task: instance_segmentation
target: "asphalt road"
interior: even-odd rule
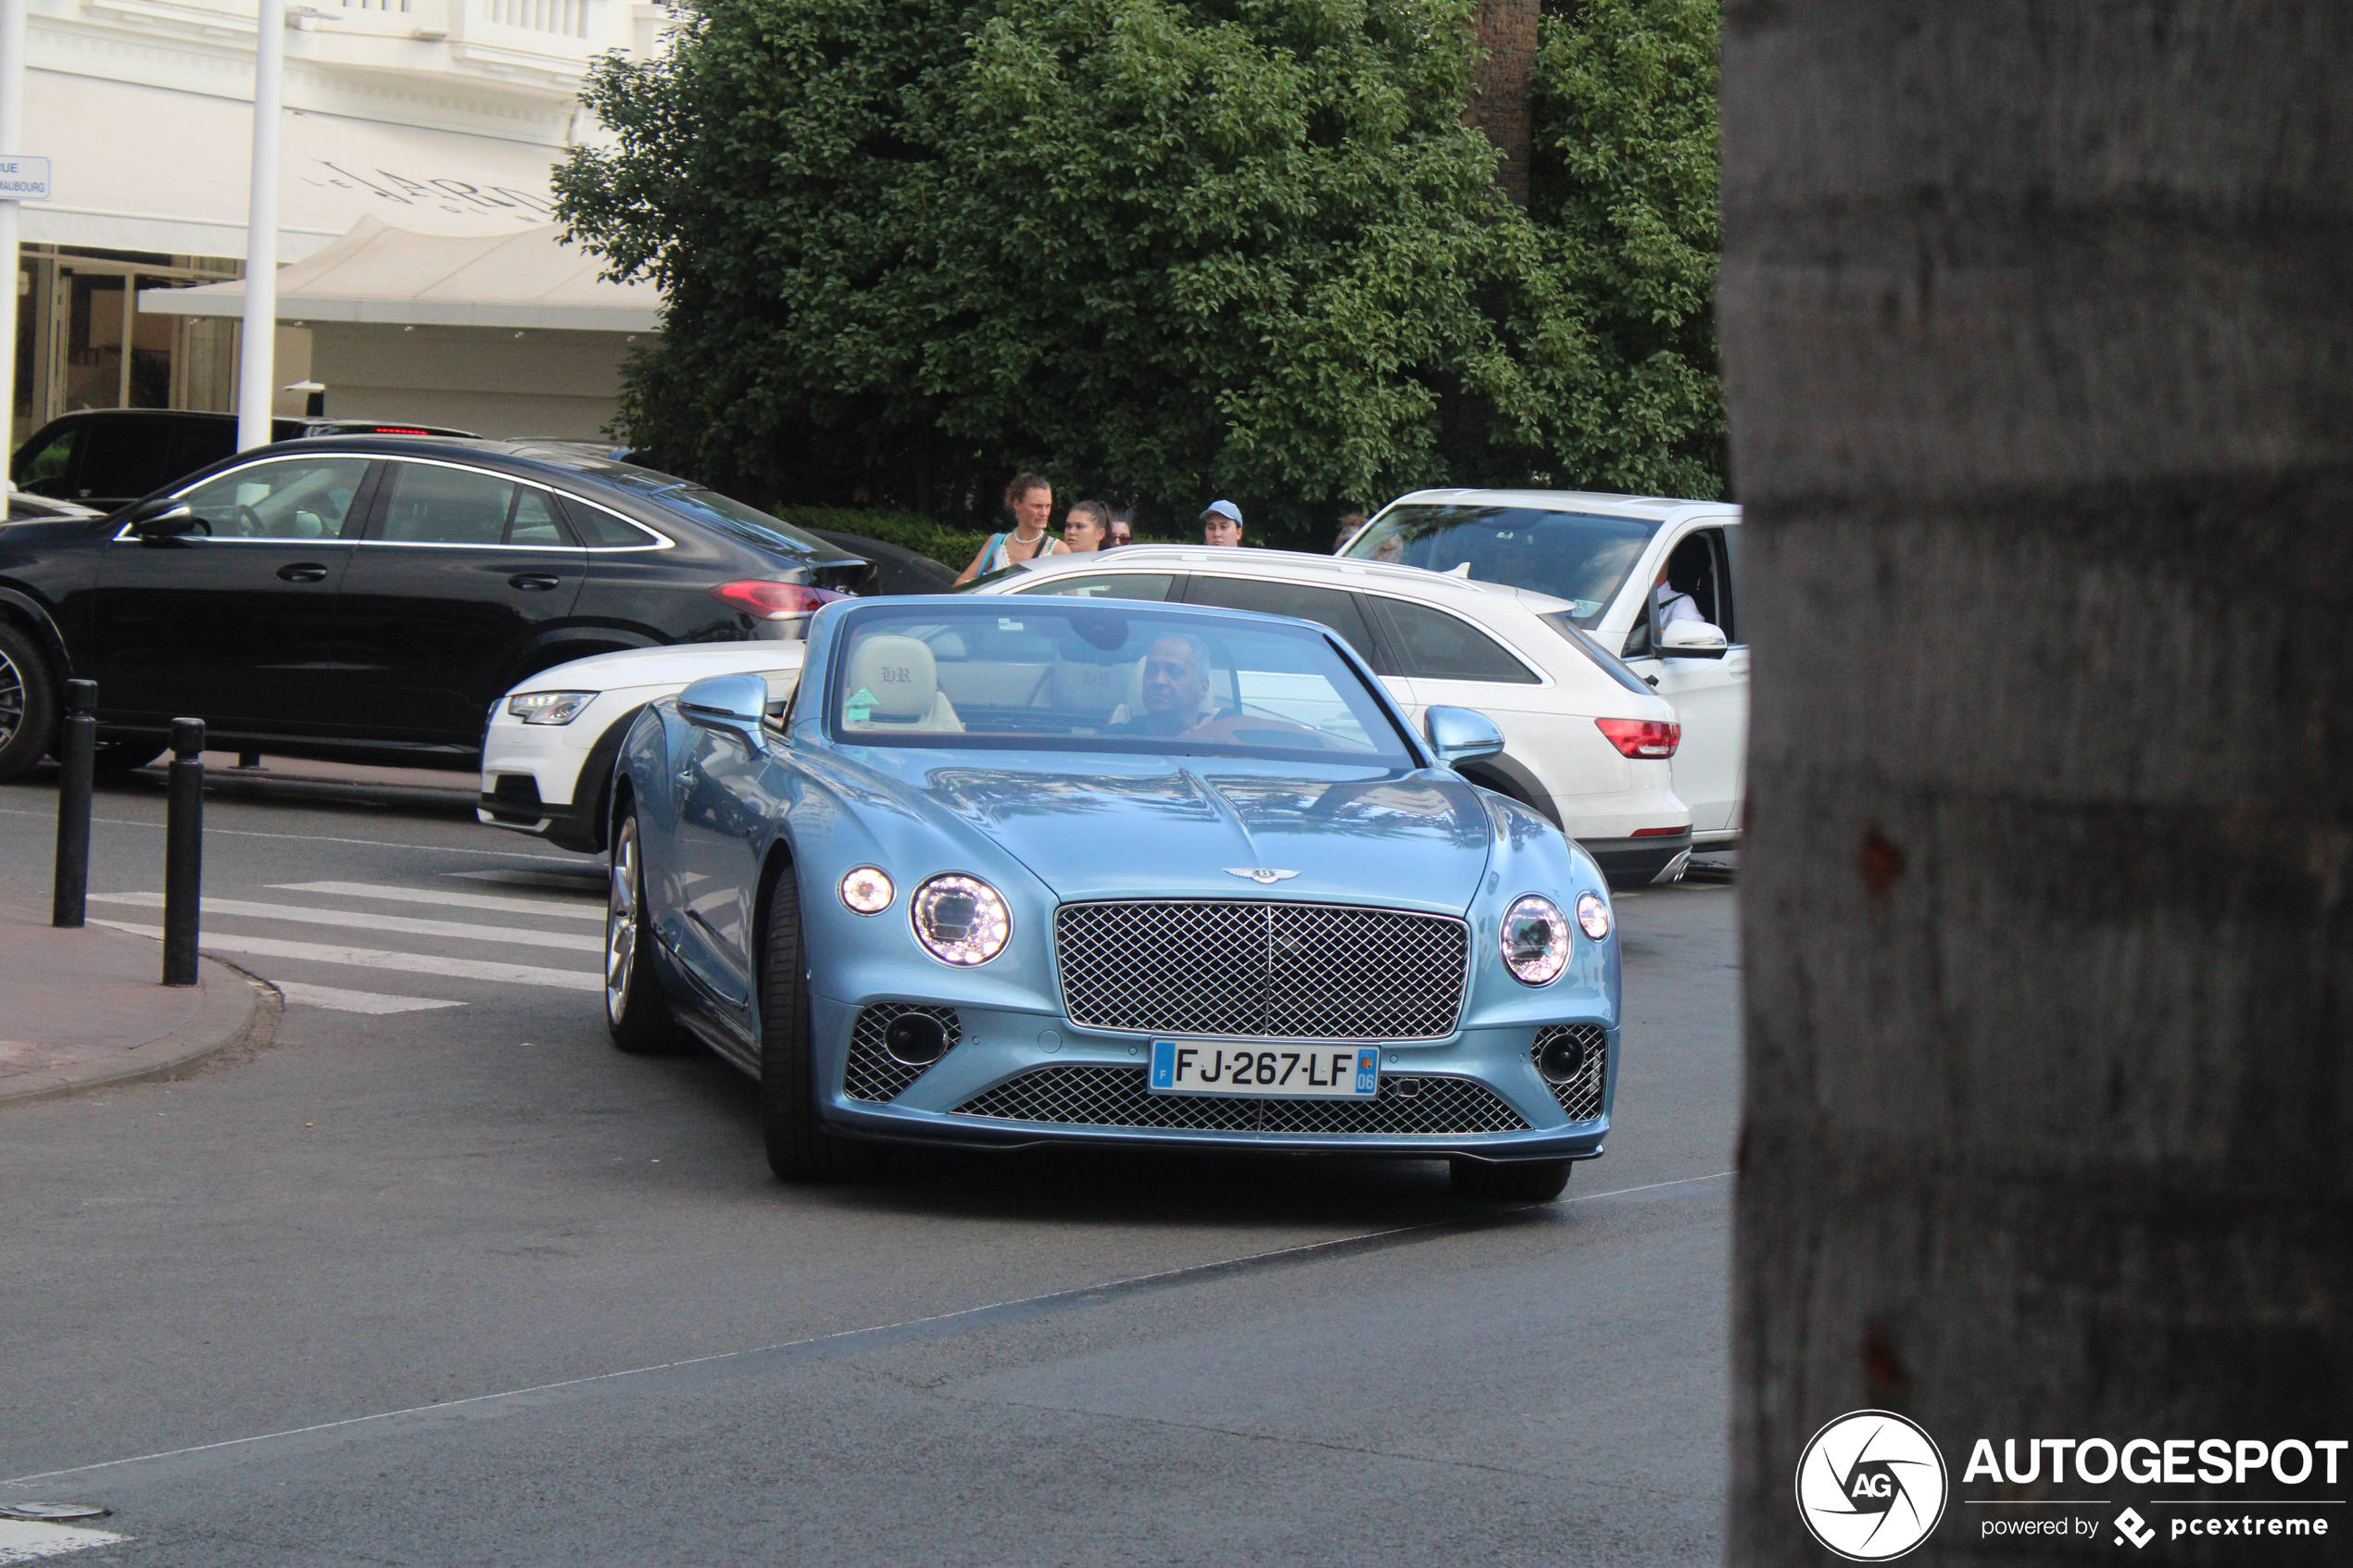
[[[1623,898],[1629,1041],[1608,1157],[1579,1167],[1564,1201],[1529,1210],[1455,1202],[1439,1164],[1054,1155],[932,1158],[877,1187],[788,1189],[764,1170],[749,1085],[711,1058],[626,1059],[605,1044],[597,995],[599,863],[480,828],[453,795],[273,784],[217,789],[207,822],[208,945],[288,993],[274,1044],[191,1079],[0,1110],[0,1499],[97,1500],[120,1539],[69,1562],[182,1565],[920,1563],[1697,1563],[1720,1558],[1726,1461],[1729,1188],[1739,1087],[1733,891],[1700,884]],[[100,790],[92,917],[159,924],[162,786],[145,776]],[[0,879],[16,903],[45,902],[54,795],[44,778],[0,790]]]

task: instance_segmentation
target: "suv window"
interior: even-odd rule
[[[565,497],[561,504],[563,512],[574,533],[592,547],[643,547],[657,543],[652,535],[613,514],[576,497]]]
[[[1145,601],[1165,601],[1175,580],[1172,574],[1118,573],[1056,578],[1015,592],[1025,595],[1106,597]]]
[[[69,498],[66,486],[69,481],[71,463],[85,426],[74,423],[56,432],[44,443],[29,445],[16,456],[13,465],[13,482],[19,488],[57,498]]]
[[[1513,684],[1541,684],[1541,678],[1482,631],[1451,613],[1404,600],[1374,596],[1386,619],[1401,665],[1400,673],[1409,677]]]
[[[174,421],[166,466],[172,476],[190,474],[236,452],[236,427],[234,420],[195,418]]]
[[[1378,659],[1371,632],[1353,596],[1348,592],[1273,580],[1194,575],[1187,596],[1189,603],[1309,620],[1333,630],[1368,662]]]
[[[186,470],[175,470],[170,465],[170,420],[141,418],[114,418],[91,420],[83,443],[82,461],[75,487],[82,495],[100,498],[136,497],[160,488]]]
[[[530,545],[569,545],[547,493],[484,471],[419,463],[395,463],[393,487],[377,536],[386,542],[473,546]]]
[[[203,483],[180,498],[205,523],[211,538],[225,539],[316,540],[340,537],[371,459],[362,457],[265,462],[235,470]]]

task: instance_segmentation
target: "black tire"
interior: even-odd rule
[[[34,640],[16,625],[0,621],[0,783],[23,777],[49,755],[55,743],[59,694],[46,656]]]
[[[761,987],[761,1045],[760,1092],[765,1148],[772,1172],[782,1180],[798,1183],[853,1180],[875,1174],[878,1162],[871,1148],[826,1133],[818,1114],[812,1031],[802,946],[797,883],[790,866],[777,879],[768,901]]]
[[[606,945],[606,1013],[611,1042],[622,1051],[636,1055],[655,1055],[675,1050],[683,1035],[672,1016],[646,946],[649,938],[641,916],[645,908],[644,873],[635,811],[622,824],[610,867]]]
[[[1549,1202],[1559,1198],[1568,1182],[1573,1161],[1559,1160],[1497,1164],[1468,1160],[1454,1161],[1449,1169],[1453,1194],[1463,1198],[1532,1203]]]
[[[139,737],[99,740],[94,749],[93,766],[95,772],[104,774],[127,772],[153,762],[169,749],[168,744],[160,738]]]

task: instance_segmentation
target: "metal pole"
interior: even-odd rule
[[[6,463],[16,445],[13,421],[15,413],[14,371],[17,358],[19,225],[20,203],[0,199],[0,365],[5,365],[6,394],[0,394],[0,516],[5,516],[5,501],[12,487]],[[26,34],[27,0],[0,0],[0,153],[22,154],[23,62]]]
[[[61,766],[53,894],[53,927],[82,928],[85,921],[95,734],[96,683],[87,680],[69,680],[65,685],[65,709],[58,751]]]
[[[247,248],[240,344],[237,444],[240,451],[271,443],[273,394],[279,195],[279,161],[285,22],[284,0],[258,0]]]
[[[197,985],[201,873],[204,723],[201,720],[182,718],[172,721],[167,824],[163,969],[164,985]]]

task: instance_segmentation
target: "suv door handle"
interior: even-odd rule
[[[328,576],[328,567],[315,563],[294,563],[281,567],[276,573],[279,578],[289,583],[315,583],[322,581]]]
[[[538,573],[517,573],[508,579],[510,587],[524,591],[547,591],[560,587],[560,578],[555,574]]]

